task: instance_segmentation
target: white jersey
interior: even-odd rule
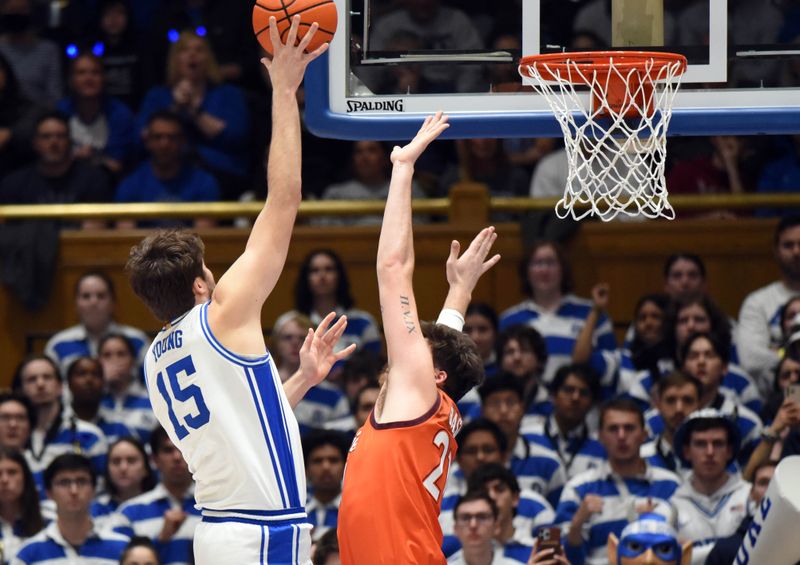
[[[678,513],[678,534],[681,539],[693,541],[691,564],[702,565],[718,539],[734,534],[747,515],[749,497],[752,486],[749,482],[743,480],[738,474],[730,474],[728,481],[713,494],[705,495],[696,491],[692,484],[691,474],[673,495],[672,502]]]
[[[207,303],[195,307],[157,335],[145,358],[146,378],[153,410],[175,445],[180,449],[196,482],[195,499],[206,520],[211,521],[230,519],[261,520],[303,518],[306,487],[302,451],[298,425],[284,391],[275,365],[269,354],[257,357],[236,355],[220,344],[209,327]]]

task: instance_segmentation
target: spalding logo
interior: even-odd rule
[[[394,99],[392,100],[373,100],[369,101],[355,100],[347,100],[347,113],[374,112],[404,112],[404,99]]]

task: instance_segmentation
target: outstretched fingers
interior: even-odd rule
[[[313,38],[319,28],[319,24],[315,21],[310,27],[303,37],[300,41],[298,48],[303,51],[305,50]]]
[[[338,340],[343,334],[346,328],[347,324],[347,320],[346,316],[342,316],[337,321],[332,327],[328,329],[323,338],[327,344],[328,342],[332,347]]]
[[[294,15],[291,20],[291,25],[287,37],[285,44],[287,46],[295,46],[297,42],[297,36],[299,28],[301,21],[301,17],[298,15]]]
[[[320,322],[317,327],[316,333],[320,335],[324,335],[328,330],[328,328],[331,322],[336,316],[336,312],[331,312],[325,316]]]
[[[309,351],[312,346],[313,340],[314,342],[315,333],[313,329],[309,328],[303,343],[301,347],[301,351],[305,352]]]
[[[356,349],[356,344],[350,344],[348,347],[339,352],[334,355],[335,360],[334,363],[342,360],[346,358],[353,353]]]
[[[273,56],[282,45],[277,27],[277,21],[275,16],[270,16],[269,21],[269,34],[272,45],[273,51]]]
[[[481,274],[484,274],[499,262],[501,258],[501,254],[496,254],[488,260],[483,263]]]

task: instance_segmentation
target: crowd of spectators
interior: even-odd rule
[[[618,535],[639,514],[659,513],[674,526],[681,540],[693,542],[693,563],[729,563],[781,458],[800,453],[800,401],[788,391],[800,382],[800,217],[785,217],[776,228],[774,250],[782,278],[747,295],[736,320],[724,314],[709,295],[704,261],[689,252],[665,258],[663,287],[630,303],[633,322],[619,343],[606,309],[610,300],[620,300],[606,284],[595,284],[589,299],[573,295],[569,259],[557,242],[534,244],[518,270],[526,300],[498,314],[489,304],[473,303],[466,312],[464,332],[471,337],[484,361],[486,380],[458,403],[464,423],[442,500],[443,551],[450,563],[534,563],[536,532],[553,525],[561,527],[565,563],[605,564],[608,533]],[[5,562],[39,563],[54,555],[100,555],[115,563],[131,538],[137,541],[129,551],[152,552],[160,564],[191,564],[193,530],[200,517],[194,504],[192,476],[181,455],[154,418],[142,380],[141,365],[150,337],[114,319],[115,293],[111,278],[97,270],[81,275],[74,290],[79,324],[54,334],[41,354],[26,358],[15,372],[11,391],[0,395],[0,514]],[[333,553],[343,475],[349,445],[377,402],[385,359],[379,327],[373,315],[356,307],[343,261],[329,248],[309,252],[295,280],[295,307],[277,318],[271,328],[270,349],[282,380],[296,371],[303,339],[327,311],[348,316],[348,327],[338,347],[356,346],[356,351],[307,394],[294,410],[301,429],[309,489],[306,507],[321,557]]]
[[[782,279],[747,296],[736,320],[725,315],[708,294],[703,259],[688,252],[665,259],[664,286],[643,297],[615,297],[608,285],[596,284],[589,299],[574,295],[569,261],[560,245],[551,241],[534,244],[519,270],[525,301],[503,312],[478,302],[469,306],[464,331],[474,340],[485,363],[486,383],[466,395],[459,405],[465,422],[442,503],[443,550],[451,563],[526,563],[542,526],[560,525],[566,557],[573,563],[604,563],[607,533],[619,535],[627,522],[640,513],[661,512],[694,547],[694,563],[730,563],[731,536],[742,536],[781,457],[800,453],[800,403],[785,392],[800,376],[800,218],[785,216],[775,234],[775,251]],[[52,4],[34,0],[0,0],[0,203],[146,202],[209,201],[264,194],[263,158],[269,129],[268,91],[245,6],[220,0],[90,0]],[[16,370],[11,391],[0,395],[0,562],[26,564],[91,555],[100,562],[191,564],[191,538],[198,519],[191,474],[179,452],[154,419],[140,371],[150,337],[114,319],[114,284],[104,272],[90,271],[80,277],[73,293],[80,323],[54,334],[41,355],[30,356]],[[269,346],[282,379],[295,372],[304,335],[330,310],[349,319],[340,349],[354,343],[358,349],[297,405],[309,486],[307,505],[320,564],[334,554],[338,504],[349,442],[377,402],[383,364],[380,329],[372,313],[356,308],[342,260],[329,249],[309,253],[297,276],[294,307],[273,321]],[[557,140],[475,139],[437,145],[420,163],[415,195],[442,196],[459,180],[483,181],[496,196],[554,196],[564,189],[565,161]],[[676,142],[667,181],[671,192],[704,193],[795,190],[800,173],[800,138],[718,137]],[[434,0],[409,0],[385,8],[375,45],[451,48],[443,30],[459,34],[455,47],[519,49],[519,35],[508,31],[507,1],[477,18],[463,19],[457,4]],[[388,187],[388,146],[379,142],[321,140],[304,131],[304,188],[307,199],[385,198]],[[486,73],[453,73],[453,68],[408,66],[371,78],[403,92],[452,88],[514,90],[514,68],[493,67]],[[543,3],[575,23],[569,34],[552,30],[554,41],[601,45],[605,0]],[[633,322],[620,344],[605,309],[609,300],[630,300]],[[693,27],[679,23],[698,8],[683,0],[666,27],[679,43]],[[766,3],[766,28],[744,31],[787,34],[791,24]],[[768,71],[778,77],[787,69],[741,67],[743,84]],[[84,229],[110,225],[87,220]],[[196,226],[214,225],[201,217]]]
[[[268,80],[259,63],[259,48],[249,28],[247,5],[228,6],[223,0],[87,0],[65,3],[36,0],[3,0],[0,4],[0,203],[151,202],[198,202],[261,198],[267,189],[263,172],[269,129]],[[475,139],[438,144],[418,166],[415,198],[446,195],[453,184],[464,180],[483,183],[497,196],[558,196],[566,184],[567,163],[559,139],[515,140]],[[370,45],[374,53],[487,48],[521,53],[520,1],[504,0],[488,11],[482,3],[439,0],[374,1]],[[670,140],[667,185],[670,193],[713,194],[795,190],[799,167],[796,138],[720,137]],[[310,200],[385,198],[389,143],[322,140],[305,131],[303,149],[304,197]],[[467,65],[360,65],[353,70],[375,93],[506,92],[522,89],[515,64]],[[610,0],[578,0],[566,3],[545,1],[542,8],[543,43],[597,49],[610,44]],[[791,40],[797,14],[789,4],[736,2],[731,7],[733,36],[738,43],[759,44]],[[705,1],[675,0],[665,3],[666,45],[701,45],[707,41],[702,26]],[[780,76],[793,76],[793,62],[770,61],[764,64],[735,64],[734,84],[782,85]],[[320,219],[320,224],[374,223],[375,217]],[[760,215],[776,215],[781,211],[763,209]],[[732,212],[720,209],[714,215],[731,216]],[[209,219],[199,219],[198,226],[212,225]],[[112,226],[101,221],[83,227]]]

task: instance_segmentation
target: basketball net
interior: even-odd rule
[[[674,54],[622,52],[570,53],[524,57],[519,66],[520,75],[531,79],[535,88],[546,98],[561,127],[564,137],[569,170],[564,196],[555,207],[559,218],[570,216],[577,221],[592,215],[609,222],[619,215],[674,219],[676,213],[668,201],[665,179],[666,135],[680,78],[686,67],[686,59]],[[586,92],[592,96],[587,109]]]

